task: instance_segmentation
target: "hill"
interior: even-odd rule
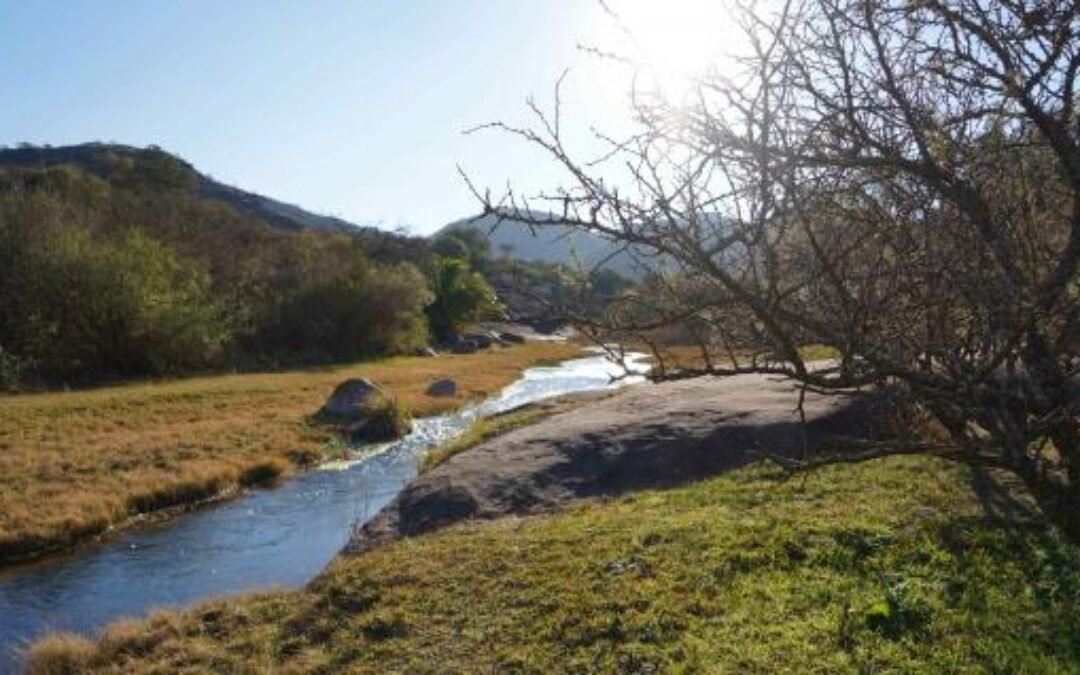
[[[334,217],[316,214],[297,206],[221,183],[200,172],[183,159],[152,146],[144,149],[121,144],[87,143],[78,145],[53,147],[24,145],[19,147],[0,150],[0,167],[41,168],[60,165],[72,165],[106,179],[113,177],[119,172],[128,171],[147,156],[157,154],[160,165],[171,164],[175,179],[182,181],[199,197],[226,203],[242,214],[263,220],[278,228],[290,230],[312,229],[345,232],[376,229],[362,226]]]
[[[561,264],[576,268],[580,263],[589,268],[599,264],[624,276],[637,279],[642,273],[632,256],[615,243],[594,235],[558,225],[553,225],[534,228],[525,223],[508,219],[498,222],[497,215],[489,214],[462,219],[446,225],[436,235],[463,229],[469,229],[482,232],[490,238],[492,254],[498,256],[504,255],[520,260]],[[538,218],[555,218],[551,214],[532,212]]]

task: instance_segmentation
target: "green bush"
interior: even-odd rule
[[[448,340],[467,323],[488,318],[502,317],[503,310],[494,291],[481,274],[470,269],[469,263],[466,259],[435,256],[431,281],[434,299],[426,309],[432,332],[440,340]]]
[[[4,349],[0,344],[0,391],[11,391],[17,389],[22,379],[23,373],[26,368],[26,362],[21,358]]]
[[[134,229],[116,241],[92,237],[84,228],[71,228],[40,240],[28,250],[28,261],[35,274],[16,280],[14,310],[25,319],[12,330],[23,357],[32,359],[40,373],[49,378],[88,377],[103,373],[122,375],[174,373],[210,367],[219,364],[229,332],[220,306],[212,298],[209,275],[199,266],[178,256],[172,249]]]
[[[349,440],[358,443],[372,443],[389,441],[403,437],[411,431],[412,425],[411,417],[406,408],[393,397],[388,395],[381,395],[375,397],[365,405],[364,420],[352,426],[349,430]]]

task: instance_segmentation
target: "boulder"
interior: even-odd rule
[[[459,338],[451,345],[452,352],[456,354],[470,354],[478,352],[478,346],[476,342],[472,340]]]
[[[491,347],[494,342],[489,334],[478,332],[476,333],[465,334],[464,339],[473,341],[479,349],[486,349]]]
[[[509,332],[502,332],[498,335],[504,342],[515,344],[522,344],[526,342],[526,338],[520,334]]]
[[[387,395],[385,390],[366,378],[351,378],[338,385],[319,411],[316,417],[350,421],[358,421],[364,419],[372,404],[379,398]]]
[[[352,443],[366,443],[383,442],[401,438],[411,430],[411,422],[408,415],[398,406],[393,396],[381,387],[366,378],[352,378],[338,385],[322,407],[315,415],[315,421],[330,426]]]
[[[452,397],[457,395],[457,387],[456,382],[452,379],[442,379],[432,383],[426,390],[427,395],[435,397]]]

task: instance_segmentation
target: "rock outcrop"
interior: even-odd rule
[[[712,476],[761,459],[764,453],[797,457],[838,437],[868,437],[874,432],[865,400],[807,394],[804,406],[807,424],[801,426],[797,412],[798,395],[790,383],[752,374],[721,379],[706,378],[632,387],[615,396],[554,415],[539,424],[515,430],[458,454],[411,483],[355,537],[348,550],[361,551],[385,540],[415,535],[463,520],[540,512],[554,509],[578,499],[615,495],[629,491],[671,486]]]

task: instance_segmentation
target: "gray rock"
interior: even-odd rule
[[[358,532],[346,550],[357,552],[402,536],[413,536],[457,522],[547,512],[581,499],[603,498],[637,491],[669,488],[716,475],[760,461],[764,453],[797,459],[821,449],[831,453],[841,439],[873,439],[877,435],[866,399],[805,394],[805,425],[795,410],[800,396],[791,384],[760,375],[740,375],[727,378],[701,378],[627,388],[624,392],[559,412],[542,423],[519,428],[469,449],[410,482],[388,506]]]
[[[458,354],[469,354],[476,353],[479,347],[475,341],[468,339],[458,339],[453,343],[451,348],[453,353]]]
[[[417,350],[417,355],[424,357],[434,357],[438,356],[438,352],[430,346],[426,346]]]
[[[515,344],[522,344],[526,342],[526,338],[523,336],[516,333],[508,332],[503,332],[498,335],[504,342]]]
[[[364,419],[368,405],[379,396],[385,396],[386,392],[380,387],[366,378],[353,378],[343,382],[337,386],[318,413],[318,417],[357,421]]]
[[[486,349],[491,347],[494,341],[489,334],[477,332],[478,333],[470,333],[465,335],[463,339],[472,341],[481,349]]]
[[[452,379],[442,379],[432,383],[426,390],[427,395],[435,397],[452,397],[457,395],[457,387],[456,382]]]

